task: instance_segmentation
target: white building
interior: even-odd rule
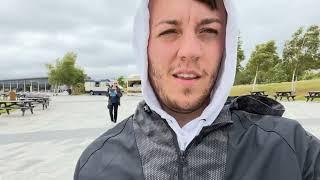
[[[142,92],[141,83],[141,79],[139,75],[130,75],[129,77],[128,75],[127,82],[127,92],[130,93],[140,93]]]
[[[16,89],[17,92],[45,92],[50,91],[52,87],[51,86],[48,82],[48,77],[41,77],[37,78],[30,78],[12,79],[0,80],[0,92],[7,92],[13,90],[11,89]]]

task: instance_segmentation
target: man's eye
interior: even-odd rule
[[[173,29],[169,29],[159,34],[158,36],[161,36],[169,34],[173,34],[177,33],[177,30]]]
[[[200,32],[201,33],[205,33],[218,34],[218,31],[216,29],[208,28],[203,28],[205,29],[201,29]]]

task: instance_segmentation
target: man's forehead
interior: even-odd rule
[[[149,9],[151,18],[151,22],[152,26],[157,26],[162,24],[175,25],[181,25],[182,18],[190,18],[190,13],[193,12],[192,16],[197,22],[195,23],[200,25],[214,23],[225,24],[226,11],[222,0],[215,1],[213,0],[202,1],[198,0],[188,0],[184,1],[178,0],[149,0]],[[212,6],[217,6],[214,9],[209,6],[210,1]]]
[[[184,0],[181,2],[181,0],[177,0],[180,2],[178,3],[186,3],[187,1],[191,2],[192,1],[201,3],[205,5],[211,9],[212,10],[214,10],[218,8],[219,4],[223,4],[223,0]],[[149,7],[150,9],[150,5],[154,4],[155,3],[160,1],[161,2],[165,2],[167,4],[174,1],[175,0],[149,0]]]

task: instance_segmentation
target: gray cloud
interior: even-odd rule
[[[88,75],[94,78],[111,78],[120,75],[137,74],[136,61],[131,46],[132,29],[133,19],[139,0],[98,0],[94,1],[74,0],[37,1],[33,0],[3,0],[0,9],[0,79],[28,77],[46,76],[45,63],[54,63],[57,58],[62,57],[67,51],[75,51],[78,55],[78,65],[82,67]],[[247,58],[256,44],[272,39],[276,40],[280,52],[284,43],[299,26],[307,26],[311,24],[320,24],[320,14],[317,9],[320,5],[320,0],[280,0],[271,0],[267,2],[260,0],[243,0],[237,2],[239,14],[240,26],[245,51]]]
[[[244,0],[240,1],[237,1],[237,3],[239,14],[239,24],[241,32],[242,39],[244,42],[244,46],[246,57],[249,58],[251,50],[254,50],[256,44],[265,42],[269,40],[275,40],[278,46],[279,53],[281,54],[285,41],[290,39],[292,34],[301,26],[307,27],[311,25],[316,24],[320,25],[320,13],[318,9],[320,5],[320,1],[316,0],[280,0],[282,1],[276,0],[265,1],[259,0],[254,1],[248,0]]]
[[[134,65],[134,59],[131,47],[131,35],[133,19],[137,4],[137,1],[129,1],[107,0],[109,1],[100,0],[91,2],[78,0],[36,1],[6,0],[1,2],[6,6],[0,6],[0,22],[1,26],[0,31],[0,79],[27,77],[46,76],[45,63],[54,63],[57,58],[62,57],[67,51],[75,51],[78,55],[78,63],[90,76],[100,78],[106,78],[103,76],[114,76],[131,72],[136,72],[135,68],[128,68],[127,65]]]

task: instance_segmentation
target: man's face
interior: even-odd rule
[[[208,99],[214,84],[217,76],[225,45],[226,12],[222,0],[217,0],[217,9],[213,10],[203,3],[195,0],[150,0],[149,8],[150,12],[150,33],[148,45],[149,79],[154,90],[161,104],[167,108],[175,112],[186,113],[191,113],[202,107]]]

